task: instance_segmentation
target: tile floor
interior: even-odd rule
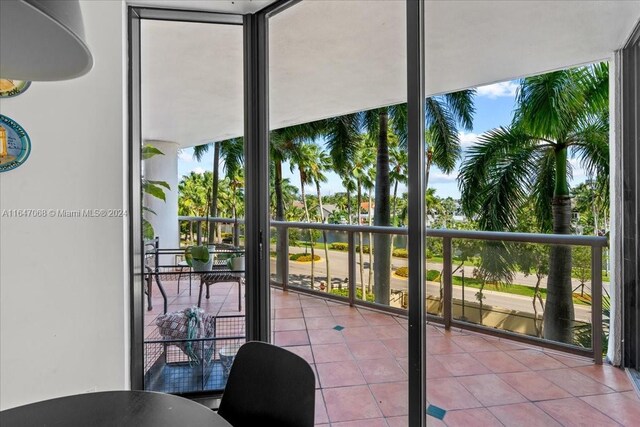
[[[427,353],[427,402],[447,411],[443,419],[428,417],[429,426],[640,426],[640,399],[635,393],[624,371],[608,366],[595,366],[590,360],[459,330],[446,331],[440,326],[428,325]],[[296,353],[308,361],[316,373],[316,425],[337,427],[356,426],[407,426],[407,319],[362,308],[352,308],[338,303],[291,292],[273,290],[272,295],[272,318],[273,342]],[[211,288],[212,296],[202,304],[209,313],[237,314],[237,285],[217,284]],[[188,296],[188,282],[182,282],[180,296],[174,282],[165,281],[171,311],[187,307],[196,302],[198,288],[194,281],[192,297]],[[154,295],[154,310],[146,314],[147,334],[154,332],[153,320],[162,310],[160,295]]]

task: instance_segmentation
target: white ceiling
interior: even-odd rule
[[[270,121],[273,128],[405,101],[406,83],[405,7],[403,1],[306,0],[271,18],[270,24]],[[437,94],[609,58],[614,50],[620,48],[640,16],[640,1],[468,1],[428,1],[426,11],[426,86],[428,94]],[[148,21],[142,25],[143,117],[143,138],[175,141],[185,147],[241,135],[243,127],[242,28],[237,26]],[[169,3],[213,6],[231,2],[218,2],[138,0],[138,3]],[[236,1],[234,7],[249,7],[259,3],[255,0],[249,5]]]

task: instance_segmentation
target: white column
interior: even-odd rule
[[[144,194],[144,205],[154,211],[156,216],[149,212],[144,213],[145,218],[152,224],[156,236],[159,236],[160,248],[179,248],[178,207],[178,155],[179,144],[165,141],[146,141],[145,144],[149,144],[162,151],[165,155],[157,155],[144,161],[143,172],[145,179],[155,181],[163,181],[169,184],[170,190],[165,189],[166,202],[148,194]],[[162,260],[163,263],[171,261],[167,260]]]

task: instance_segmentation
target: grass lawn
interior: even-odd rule
[[[518,295],[525,296],[533,298],[535,288],[520,284],[502,285],[486,284],[484,288],[486,290]],[[464,283],[465,287],[479,289],[481,285],[481,281],[477,279],[465,277]],[[575,304],[588,305],[588,303],[581,299],[579,295],[574,294],[574,298],[573,299]],[[453,276],[453,284],[457,286],[462,286],[462,280],[461,276]],[[540,292],[543,299],[546,299],[547,290],[541,287]]]

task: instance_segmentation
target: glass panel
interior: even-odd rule
[[[554,285],[549,276],[549,262],[554,245],[527,243],[507,243],[455,238],[452,243],[454,248],[453,261],[453,313],[454,319],[520,334],[562,342],[591,349],[591,248],[585,247],[554,246],[558,248],[569,250],[574,257],[570,280],[565,283]],[[549,312],[549,296],[555,285],[556,306],[566,305],[569,316],[564,316],[558,311]],[[565,290],[570,299],[563,300],[562,295]],[[560,332],[570,338],[565,340],[559,337]]]
[[[278,285],[288,282],[287,292],[272,288],[274,343],[301,354],[314,364],[322,393],[317,401],[316,423],[365,420],[372,417],[367,408],[373,408],[379,418],[377,401],[385,400],[388,389],[379,383],[393,383],[394,408],[406,408],[407,373],[407,349],[406,318],[395,315],[406,306],[406,278],[394,275],[406,265],[406,231],[390,228],[406,226],[406,3],[399,1],[320,1],[299,2],[269,19],[269,91],[270,113],[272,249],[273,255],[271,276]],[[355,392],[363,406],[347,408]],[[389,233],[373,232],[373,226],[389,227]],[[286,222],[311,223],[306,229]],[[340,413],[348,410],[353,416],[341,419]],[[400,410],[393,414],[404,418],[407,413]],[[348,305],[349,298],[356,301],[353,307]],[[374,303],[378,311],[367,308]]]
[[[146,190],[143,215],[149,225],[145,252],[147,265],[144,358],[144,388],[148,390],[171,393],[218,391],[224,389],[235,353],[245,339],[244,286],[244,236],[243,109],[243,26],[152,20],[141,20],[141,39],[142,136],[145,148],[150,155],[143,163],[143,180]]]

